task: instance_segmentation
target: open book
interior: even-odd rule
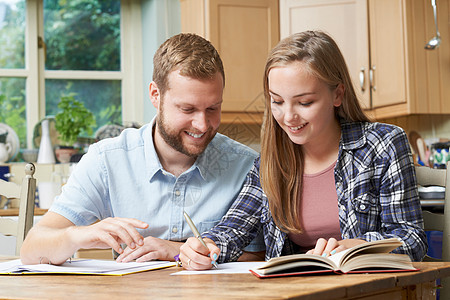
[[[320,273],[355,273],[384,272],[417,271],[414,267],[408,255],[402,254],[396,254],[388,253],[402,245],[401,241],[395,238],[389,238],[391,239],[379,240],[358,245],[328,257],[306,254],[297,254],[284,256],[271,259],[259,267],[249,270],[255,275],[261,278]]]

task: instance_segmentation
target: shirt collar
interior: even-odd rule
[[[163,169],[158,156],[154,145],[153,134],[153,130],[155,126],[156,122],[156,115],[149,124],[145,125],[146,127],[143,132],[144,146],[146,160],[147,177],[151,180],[160,170],[162,173]]]
[[[341,124],[341,141],[343,149],[348,150],[357,149],[361,147],[366,144],[366,138],[365,134],[366,128],[364,122],[352,122],[340,120]]]

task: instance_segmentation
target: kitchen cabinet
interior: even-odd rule
[[[449,65],[450,55],[449,42],[444,42],[438,49],[431,51],[424,49],[424,45],[434,34],[434,22],[429,0],[280,0],[280,37],[283,38],[293,33],[306,30],[317,29],[326,31],[336,40],[347,62],[355,88],[362,105],[375,119],[417,114],[450,113],[450,105],[443,105],[449,101],[450,89],[450,69]],[[449,13],[449,0],[438,1],[438,15],[442,38],[449,40]]]
[[[354,84],[355,90],[359,92],[362,105],[366,108],[370,108],[370,93],[369,84],[367,79],[368,71],[369,54],[367,2],[358,0],[280,0],[280,38],[282,39],[294,33],[309,30],[323,30],[333,37],[341,50],[347,62]],[[360,74],[362,77],[362,85],[360,85]]]
[[[222,107],[222,123],[232,123],[238,118],[240,122],[249,123],[260,123],[262,119],[262,113],[264,109],[263,82],[262,82],[265,64],[268,53],[279,42],[279,19],[278,0],[180,0],[181,12],[181,23],[182,31],[196,33],[211,41],[218,51],[224,63],[226,82],[224,93],[224,101]]]
[[[391,106],[406,103],[406,93],[407,83],[406,79],[407,63],[407,55],[405,46],[406,34],[405,29],[403,26],[405,19],[403,7],[403,0],[369,0],[369,31],[370,59],[367,66],[370,86],[366,91],[371,91],[371,109],[375,110],[381,107]]]

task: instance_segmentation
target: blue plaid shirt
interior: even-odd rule
[[[423,221],[411,153],[405,132],[400,128],[392,125],[377,123],[351,123],[341,122],[342,131],[338,157],[334,172],[338,200],[340,228],[342,239],[361,239],[371,241],[395,237],[403,240],[403,245],[392,252],[408,254],[414,261],[420,261],[427,252],[426,236],[423,229]],[[266,259],[296,253],[300,250],[274,223],[266,196],[261,187],[259,176],[259,157],[248,174],[243,188],[231,208],[218,224],[202,235],[215,241],[221,250],[218,262],[236,261],[241,254],[241,250],[262,230],[266,246]]]

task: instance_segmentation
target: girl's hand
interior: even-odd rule
[[[192,270],[203,270],[210,269],[217,259],[220,252],[220,250],[216,245],[211,239],[203,239],[207,246],[207,249],[196,237],[191,237],[180,247],[180,255],[179,257],[182,262],[183,269]]]
[[[357,239],[348,239],[337,241],[334,237],[327,240],[323,238],[319,238],[316,243],[315,248],[310,250],[305,253],[308,254],[318,255],[326,257],[342,251],[344,250],[366,242],[365,240]]]

